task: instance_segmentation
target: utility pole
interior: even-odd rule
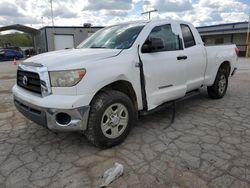
[[[51,10],[51,15],[52,23],[53,31],[55,34],[54,27],[54,22],[53,9],[53,5],[51,4],[53,4],[52,0],[50,0]]]
[[[248,26],[247,34],[246,39],[246,57],[249,57],[249,39],[250,25],[250,14],[249,12]]]
[[[44,26],[43,21],[43,16],[41,16],[42,22],[42,28]]]
[[[143,15],[144,14],[148,14],[149,16],[149,21],[151,18],[151,13],[153,12],[157,12],[158,10],[157,9],[153,9],[153,10],[142,12],[144,13],[140,13]]]

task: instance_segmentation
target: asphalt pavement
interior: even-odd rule
[[[209,187],[244,188],[250,188],[250,59],[240,58],[236,75],[230,79],[227,95],[223,99],[215,100],[208,98],[205,90],[200,94],[177,104],[176,120],[169,128],[163,129],[170,122],[171,111],[167,109],[149,116],[141,117],[133,128],[127,139],[121,145],[105,150],[101,150],[87,142],[83,135],[79,133],[60,133],[56,134],[47,129],[37,125],[23,117],[14,107],[11,89],[15,82],[16,66],[9,62],[0,62],[0,187],[59,187],[98,187],[105,170],[113,166],[115,161],[123,164],[125,169],[123,176],[111,183],[109,187],[136,187],[203,188]]]

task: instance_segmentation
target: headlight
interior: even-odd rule
[[[84,69],[79,69],[77,70],[58,71],[51,71],[50,74],[51,86],[54,87],[70,87],[76,85],[78,83],[79,83],[86,73],[86,70]]]

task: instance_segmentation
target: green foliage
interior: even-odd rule
[[[14,33],[10,34],[0,35],[0,46],[4,47],[3,46],[7,43],[10,43],[12,47],[13,46],[25,47],[32,46],[32,38],[29,34],[23,33]]]

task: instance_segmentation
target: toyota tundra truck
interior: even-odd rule
[[[103,28],[81,43],[77,48],[55,51],[37,55],[26,60],[18,66],[16,84],[13,88],[14,102],[17,109],[30,120],[53,131],[80,131],[94,144],[99,147],[109,147],[119,144],[126,138],[138,115],[148,113],[167,103],[185,97],[188,93],[206,86],[208,94],[212,99],[220,99],[225,95],[228,85],[228,78],[233,75],[236,69],[237,55],[236,45],[205,46],[197,30],[192,24],[180,21],[158,20],[123,23]]]

